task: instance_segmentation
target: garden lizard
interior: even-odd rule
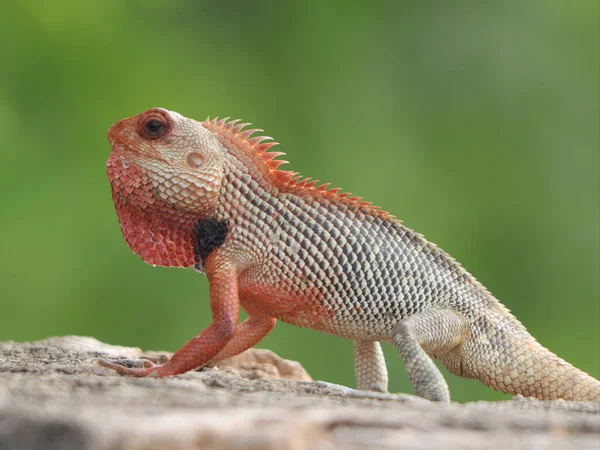
[[[271,151],[272,138],[252,135],[263,130],[246,129],[248,124],[226,119],[208,119],[201,123],[165,109],[155,108],[114,124],[107,133],[112,149],[106,168],[122,233],[132,250],[148,263],[159,266],[192,267],[208,276],[213,320],[210,326],[193,338],[163,364],[146,363],[145,367],[133,368],[106,361],[99,362],[123,375],[165,377],[216,363],[256,345],[280,320],[353,340],[357,389],[387,392],[388,376],[380,342],[394,344],[402,359],[416,395],[430,400],[450,402],[448,386],[432,359],[437,359],[452,373],[467,378],[473,378],[498,391],[543,399],[600,400],[600,382],[556,356],[537,342],[522,325],[487,289],[445,252],[387,212],[337,189],[280,169],[282,153]],[[250,315],[238,324],[239,306]]]

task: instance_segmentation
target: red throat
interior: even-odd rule
[[[155,197],[152,191],[151,180],[133,164],[125,167],[118,152],[113,151],[107,163],[107,173],[112,190],[113,199],[123,235],[131,249],[147,263],[160,266],[175,267],[190,267],[195,265],[193,235],[193,229],[197,218],[189,213],[183,212],[176,209]]]

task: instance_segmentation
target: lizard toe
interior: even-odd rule
[[[160,365],[156,365],[150,361],[144,361],[144,367],[129,367],[129,366],[113,362],[102,359],[96,359],[95,363],[103,367],[113,370],[119,374],[123,376],[144,377],[160,377],[160,370],[159,372]],[[150,366],[146,365],[150,363]]]

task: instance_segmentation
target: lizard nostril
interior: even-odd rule
[[[199,168],[202,164],[204,160],[203,156],[198,153],[194,152],[188,155],[186,160],[189,167],[194,168]]]

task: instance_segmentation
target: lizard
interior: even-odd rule
[[[208,277],[212,323],[161,364],[148,361],[141,367],[130,367],[102,359],[98,363],[126,376],[163,378],[217,363],[253,347],[272,330],[278,320],[353,340],[357,391],[388,392],[388,375],[380,342],[394,344],[403,361],[415,394],[431,401],[450,402],[448,385],[433,359],[437,359],[454,375],[477,379],[489,387],[508,394],[577,401],[600,400],[600,382],[556,356],[536,341],[516,317],[452,257],[392,215],[358,197],[279,167],[288,162],[277,158],[285,153],[270,150],[277,143],[237,120],[210,118],[200,122],[161,108],[154,108],[111,125],[108,134],[111,150],[106,169],[122,234],[133,252],[154,266],[193,268]],[[238,324],[240,306],[249,316]]]

